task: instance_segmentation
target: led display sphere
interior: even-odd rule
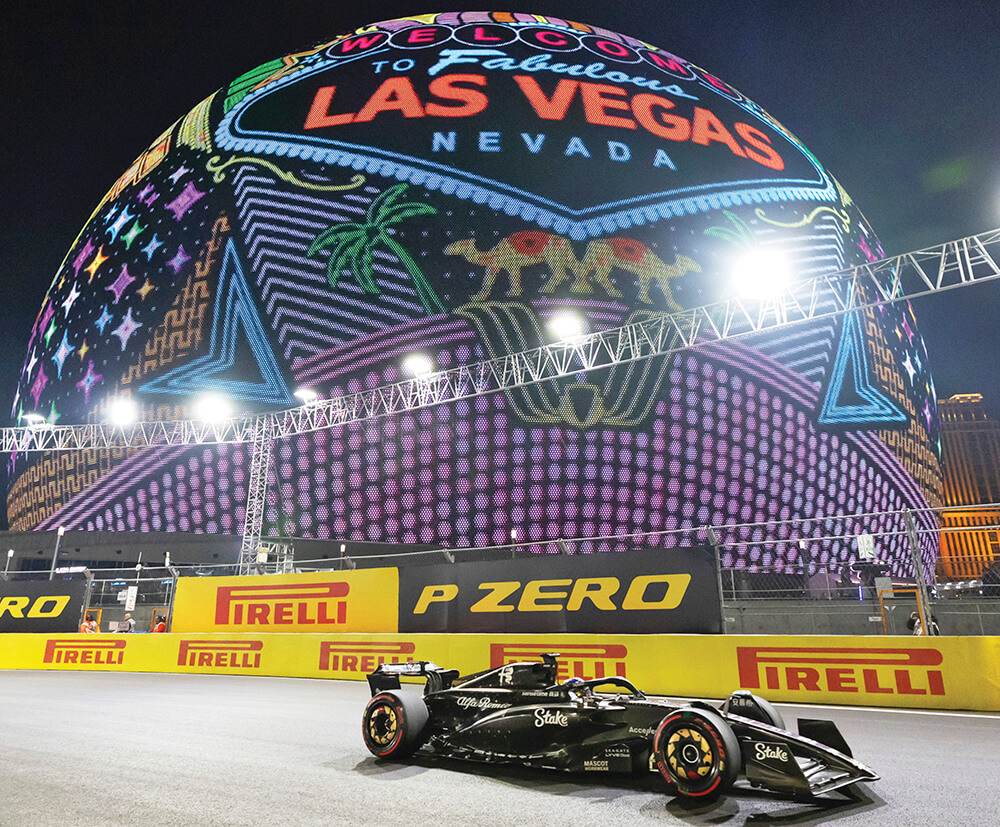
[[[475,12],[387,21],[263,64],[212,95],[158,137],[102,199],[56,274],[33,328],[13,410],[64,424],[103,420],[109,398],[128,395],[146,420],[193,417],[199,397],[216,393],[241,412],[292,408],[302,387],[329,399],[402,380],[414,353],[434,372],[538,347],[560,336],[608,329],[743,295],[753,312],[783,313],[762,291],[882,257],[879,241],[847,194],[813,155],[773,117],[717,77],[662,49],[614,32],[542,16]],[[676,545],[672,529],[865,513],[937,505],[940,494],[935,398],[926,351],[905,303],[773,328],[769,332],[280,441],[275,448],[263,534],[460,546],[554,539],[648,534],[641,543]],[[11,527],[241,533],[248,494],[249,447],[231,446],[14,456],[8,498]],[[806,526],[746,527],[726,552],[728,565],[798,564],[798,550],[758,544],[763,537],[854,533],[851,523],[817,520]],[[846,560],[855,553],[849,541],[814,546],[814,557]],[[910,569],[904,541],[891,536],[883,547],[899,572]],[[841,296],[818,292],[819,309],[834,311]]]

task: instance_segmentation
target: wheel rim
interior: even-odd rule
[[[668,765],[673,775],[683,782],[697,786],[711,782],[717,771],[716,753],[708,739],[698,729],[688,726],[676,728],[668,737],[665,751]]]
[[[399,730],[399,717],[394,707],[388,704],[380,704],[373,710],[368,723],[368,736],[374,744],[381,748],[389,746],[395,739]]]

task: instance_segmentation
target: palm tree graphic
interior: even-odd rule
[[[336,287],[340,275],[346,270],[353,274],[363,289],[370,294],[380,294],[380,290],[373,277],[372,268],[373,251],[381,245],[391,251],[403,265],[411,278],[415,290],[428,314],[445,313],[445,308],[434,290],[423,275],[414,260],[388,232],[390,226],[413,217],[436,214],[436,209],[424,203],[401,201],[408,184],[401,183],[386,190],[371,202],[366,212],[364,223],[348,222],[333,225],[318,233],[307,252],[310,258],[329,247],[327,276],[331,286]]]

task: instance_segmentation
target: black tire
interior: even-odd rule
[[[375,757],[398,759],[409,757],[422,744],[421,736],[428,720],[427,708],[421,697],[395,691],[384,691],[375,695],[367,705],[363,714],[362,731],[365,745]]]
[[[675,711],[661,721],[654,738],[654,753],[656,764],[662,776],[683,796],[705,800],[715,798],[730,788],[736,779],[741,767],[741,753],[736,737],[729,725],[714,711],[684,707]]]

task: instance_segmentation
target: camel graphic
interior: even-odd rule
[[[623,294],[611,283],[610,274],[615,267],[638,277],[638,300],[646,304],[654,303],[650,291],[654,283],[659,285],[669,311],[678,311],[682,309],[673,298],[669,280],[683,276],[687,271],[701,272],[700,264],[689,257],[677,254],[673,263],[668,265],[643,244],[633,239],[623,238],[600,239],[589,242],[582,260],[576,258],[568,238],[538,231],[517,232],[503,239],[489,251],[479,251],[474,239],[464,239],[451,244],[444,250],[447,255],[462,255],[471,263],[486,267],[486,274],[482,289],[472,300],[481,301],[489,298],[501,269],[508,274],[510,285],[507,297],[522,295],[521,269],[545,261],[551,270],[551,277],[540,292],[550,295],[573,275],[570,292],[592,294],[595,282],[603,287],[610,297],[621,298]]]
[[[471,263],[485,267],[486,273],[482,289],[473,299],[481,301],[489,297],[500,271],[506,271],[509,279],[508,298],[522,295],[521,268],[546,261],[554,274],[564,281],[566,263],[571,259],[575,260],[568,239],[540,231],[521,231],[502,239],[493,249],[484,252],[479,250],[474,239],[463,239],[448,245],[444,252],[448,255],[462,255]]]

